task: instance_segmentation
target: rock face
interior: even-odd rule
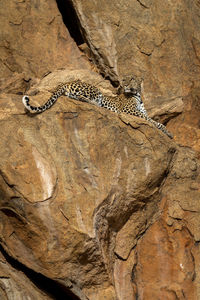
[[[151,217],[155,214],[160,195],[159,189],[169,168],[175,149],[166,136],[150,126],[146,121],[121,116],[121,121],[117,115],[91,105],[69,100],[58,104],[49,111],[33,118],[23,113],[18,112],[1,121],[1,184],[3,196],[1,202],[2,221],[4,225],[1,229],[1,238],[8,254],[35,271],[53,279],[61,281],[66,286],[74,289],[77,295],[84,299],[82,293],[89,295],[89,299],[101,299],[108,288],[115,299],[114,292],[111,288],[115,255],[126,261],[139,236],[148,228]],[[97,287],[94,296],[91,290],[94,286],[100,286],[100,292]],[[133,226],[135,230],[129,230]]]
[[[18,271],[14,268],[8,265],[8,264],[2,254],[0,257],[0,267],[1,265],[0,272],[0,280],[1,284],[0,293],[0,299],[4,300],[5,299],[40,299],[44,300],[51,299],[53,299],[44,294],[38,289],[36,287],[21,271]]]
[[[64,24],[57,8],[56,1],[50,1],[46,0],[41,2],[30,0],[20,0],[16,1],[8,0],[3,0],[0,4],[1,17],[0,24],[1,29],[0,38],[0,54],[1,58],[0,65],[0,91],[6,91],[15,93],[24,91],[28,83],[34,78],[38,78],[42,77],[46,74],[58,69],[69,68],[78,69],[90,67],[86,60],[82,58],[80,52],[71,38]]]
[[[149,0],[123,1],[113,0],[111,4],[108,0],[97,1],[72,0],[83,29],[84,36],[93,52],[94,59],[103,71],[103,73],[111,78],[113,82],[127,83],[134,77],[143,80],[142,89],[143,100],[150,116],[157,116],[162,122],[183,112],[178,118],[169,122],[169,128],[174,134],[177,142],[193,148],[199,152],[199,139],[200,135],[199,122],[199,101],[200,51],[199,17],[200,9],[199,2],[195,1],[191,4],[191,0],[182,0],[175,3],[174,2],[158,0],[154,1]]]
[[[151,115],[166,121],[170,119],[168,127],[176,137],[172,140],[144,120],[126,115],[119,115],[89,104],[61,97],[51,109],[39,115],[26,114],[19,94],[28,90],[32,103],[39,105],[45,102],[56,87],[66,81],[80,79],[96,85],[106,94],[112,95],[115,91],[111,84],[96,73],[70,36],[63,22],[55,1],[1,1],[0,6],[3,24],[1,33],[0,130],[1,137],[0,158],[0,299],[66,299],[115,300],[200,299],[199,244],[200,209],[199,140],[199,95],[198,22],[198,1],[191,4],[186,0],[173,4],[160,1],[96,1],[72,1],[81,25],[82,31],[99,69],[115,83],[130,83],[132,77],[142,81],[142,93],[145,104]]]

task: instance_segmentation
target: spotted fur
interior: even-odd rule
[[[141,97],[140,93],[134,88],[131,88],[127,86],[125,86],[124,89],[124,94],[128,97],[130,98],[134,97],[136,101],[136,109],[141,112],[145,115],[147,116],[147,112],[146,111],[142,100]]]
[[[147,113],[145,109],[139,93],[138,92],[130,93],[129,91],[129,97],[119,97],[121,96],[113,97],[107,97],[102,94],[99,89],[92,85],[82,82],[80,80],[68,83],[67,83],[58,88],[44,105],[38,107],[30,105],[28,96],[23,96],[22,101],[27,110],[28,110],[32,113],[39,113],[43,112],[51,107],[57,100],[62,94],[73,99],[90,103],[94,104],[100,107],[103,107],[114,112],[119,113],[124,113],[140,117],[152,123],[155,127],[159,129],[171,138],[173,137],[168,131],[164,125],[159,123],[148,117]]]

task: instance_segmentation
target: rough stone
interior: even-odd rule
[[[72,0],[86,43],[77,47],[63,23],[55,1],[15,0],[2,0],[0,4],[1,21],[0,46],[0,139],[0,242],[1,246],[0,299],[13,299],[14,295],[21,299],[54,299],[62,292],[61,299],[119,300],[200,299],[199,203],[200,191],[199,160],[200,156],[199,95],[200,87],[199,80],[200,42],[199,25],[200,7],[198,1],[181,0],[175,3],[157,0],[121,1],[90,1]],[[78,78],[95,85],[108,95],[117,93],[110,82],[122,85],[141,81],[142,97],[149,114],[167,124],[169,130],[173,132],[175,139],[171,140],[144,120],[122,114],[118,115],[91,105],[61,97],[49,111],[39,115],[26,114],[21,99],[21,94],[28,93],[33,104],[43,104],[58,85]],[[44,288],[52,285],[54,293]],[[93,58],[96,64],[95,68],[89,63]],[[111,81],[103,79],[97,70]],[[87,55],[81,54],[80,49]]]
[[[174,226],[167,226],[165,222],[161,219],[154,224],[146,233],[144,237],[139,241],[137,249],[137,261],[135,271],[135,278],[134,280],[137,286],[137,295],[143,299],[198,299],[196,289],[196,285],[194,284],[195,276],[195,265],[192,250],[194,246],[194,241],[189,231],[183,226],[179,229]]]
[[[134,237],[126,251],[126,257],[135,243],[135,239],[148,227],[148,223],[144,217],[145,210],[149,216],[156,213],[156,205],[160,197],[158,191],[173,155],[174,146],[165,135],[143,120],[134,118],[138,128],[134,129],[131,125],[127,125],[115,114],[88,104],[84,104],[62,97],[53,108],[45,113],[32,118],[24,113],[22,103],[15,113],[1,120],[1,148],[0,152],[1,184],[2,197],[0,210],[3,225],[0,232],[1,238],[7,252],[13,257],[30,268],[54,280],[61,280],[63,284],[72,289],[76,295],[81,295],[82,291],[87,295],[87,289],[90,296],[94,285],[95,293],[90,299],[97,299],[95,295],[104,293],[101,286],[113,293],[111,282],[114,255],[115,235],[126,223],[130,217],[134,219],[134,215],[141,216],[142,221],[138,223],[137,230],[131,233]],[[116,252],[123,256],[120,251],[122,241],[119,235],[116,240]],[[7,97],[8,103],[13,101]]]
[[[176,141],[181,144],[192,148],[200,153],[199,144],[200,133],[199,124],[199,90],[200,86],[199,82],[200,68],[200,46],[199,5],[198,1],[182,0],[175,3],[157,0],[155,1],[123,1],[113,0],[111,3],[105,0],[99,1],[94,1],[72,0],[73,4],[83,29],[84,37],[89,45],[96,63],[104,74],[109,77],[114,82],[118,82],[122,85],[134,77],[143,80],[142,87],[142,94],[144,102],[148,112],[151,117],[157,117],[157,121],[166,122],[170,119],[169,128],[172,132]],[[177,119],[173,117],[180,115]]]
[[[22,271],[18,271],[15,267],[10,266],[5,259],[1,253],[0,256],[0,299],[2,300],[13,299],[35,299],[48,300],[53,299],[44,293],[35,285],[33,283]]]
[[[136,262],[136,256],[134,251],[133,250],[127,260],[115,259],[114,268],[114,277],[116,293],[117,299],[122,300],[136,299],[136,291],[135,287],[136,287],[133,283],[133,273]]]
[[[63,22],[55,1],[51,1],[47,0],[40,2],[32,0],[17,1],[7,0],[3,0],[0,4],[0,15],[1,13],[0,24],[1,29],[0,38],[0,78],[0,91],[21,92],[25,90],[24,87],[31,83],[31,79],[40,78],[55,70],[66,68],[90,69],[89,63],[83,57],[75,43],[71,38]]]
[[[145,236],[141,239],[138,245],[138,260],[136,270],[136,283],[139,278],[138,291],[139,295],[143,294],[144,299],[157,299],[161,298],[170,299],[199,299],[198,279],[196,277],[196,269],[199,259],[198,245],[194,242],[199,240],[199,236],[197,228],[198,215],[193,212],[199,211],[199,190],[195,189],[196,194],[191,193],[190,186],[192,182],[196,182],[196,187],[200,179],[199,172],[199,164],[195,158],[195,154],[191,151],[189,152],[184,149],[180,149],[176,156],[174,163],[164,187],[162,191],[163,198],[160,205],[162,215],[147,232]]]

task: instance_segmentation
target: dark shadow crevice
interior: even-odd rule
[[[86,54],[91,61],[99,70],[99,74],[101,74],[103,78],[109,80],[111,84],[115,87],[119,87],[119,82],[115,77],[117,76],[110,75],[106,75],[104,69],[101,69],[101,65],[98,63],[98,59],[95,57],[90,48],[87,41],[84,28],[82,27],[78,17],[75,9],[71,0],[56,0],[58,8],[62,16],[63,21],[65,25],[68,30],[70,35],[73,39],[79,48],[81,52],[87,53],[86,49],[85,51],[79,46],[83,45],[87,45],[86,48],[88,47],[89,51],[89,56]]]
[[[72,300],[80,300],[80,298],[75,295],[68,289],[63,285],[53,280],[46,277],[40,273],[38,273],[27,267],[15,259],[8,255],[1,245],[0,246],[0,251],[9,265],[13,268],[24,273],[24,274],[36,287],[47,295],[51,298],[57,300],[65,300],[63,299]]]
[[[96,66],[99,71],[99,74],[105,79],[109,80],[113,87],[119,87],[119,81],[117,80],[115,75],[109,74],[106,75],[105,72],[104,68],[102,69],[100,64],[99,63],[97,58],[93,53],[91,50],[86,38],[85,37],[85,31],[80,22],[75,9],[71,0],[56,0],[58,8],[62,16],[63,21],[65,25],[68,30],[70,35],[73,39],[79,48],[79,50],[86,54],[87,58]],[[88,50],[84,50],[79,46],[84,45],[82,44],[87,45],[86,48]],[[88,52],[89,50],[89,56],[88,54],[87,56]]]
[[[75,10],[71,1],[69,0],[56,0],[58,8],[62,16],[63,20],[63,21],[69,32],[71,36],[74,40],[78,46],[84,43],[84,41],[80,28],[80,23]]]

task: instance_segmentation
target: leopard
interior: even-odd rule
[[[95,86],[85,82],[78,80],[66,83],[57,88],[56,90],[44,105],[40,106],[33,106],[30,104],[30,100],[29,96],[25,95],[22,97],[22,101],[26,109],[31,113],[41,113],[52,107],[59,97],[63,95],[76,100],[93,104],[99,107],[101,107],[119,114],[123,113],[134,116],[139,117],[146,120],[152,124],[158,129],[160,130],[170,138],[173,138],[172,134],[170,133],[164,125],[156,121],[149,117],[144,106],[144,104],[141,98],[140,92],[134,90],[134,91],[125,88],[123,97],[118,95],[114,97],[108,96],[103,95],[101,91]]]

